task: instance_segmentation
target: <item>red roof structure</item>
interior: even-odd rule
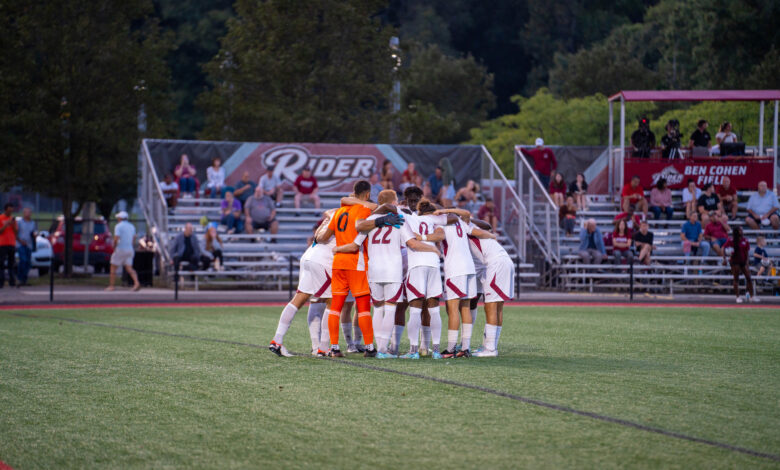
[[[780,100],[780,90],[623,90],[609,97],[608,101],[620,100],[621,96],[625,102],[649,101],[767,101]]]

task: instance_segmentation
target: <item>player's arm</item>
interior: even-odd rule
[[[375,228],[378,228],[386,226],[392,226],[399,228],[403,225],[404,219],[401,214],[391,213],[371,220],[367,219],[359,219],[356,223],[355,227],[358,232],[365,233],[369,232]]]
[[[439,242],[445,239],[446,236],[442,228],[438,227],[440,228],[436,228],[433,234],[425,235],[416,235],[415,239],[419,241]],[[428,246],[430,245],[425,245]]]
[[[342,206],[346,206],[361,205],[373,211],[378,207],[378,205],[369,201],[364,201],[351,195],[344,197],[340,200]]]
[[[442,257],[439,251],[435,246],[429,245],[425,243],[412,238],[412,239],[407,240],[406,245],[411,249],[417,252],[429,252],[436,253],[438,257]]]
[[[336,211],[336,209],[329,209],[324,214],[324,218],[322,222],[315,232],[315,240],[319,243],[327,243],[330,238],[334,235],[334,230],[330,227],[332,220],[333,215]]]
[[[477,238],[484,239],[491,239],[495,240],[497,238],[496,235],[488,231],[480,229],[475,227],[470,234]]]
[[[440,209],[434,212],[435,215],[440,215],[444,214],[457,216],[464,220],[467,224],[469,222],[471,217],[471,213],[465,209],[451,208],[446,209]],[[449,216],[448,221],[449,223]]]
[[[385,214],[392,213],[396,214],[398,213],[398,209],[395,205],[389,204],[382,204],[372,211],[373,214]]]
[[[492,225],[482,220],[474,218],[472,218],[471,221],[476,227],[486,231],[488,231],[492,230]]]
[[[336,246],[332,250],[334,254],[339,253],[354,253],[358,251],[359,249],[359,245],[354,242],[351,242],[351,243],[340,246]]]

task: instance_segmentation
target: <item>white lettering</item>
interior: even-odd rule
[[[340,157],[332,176],[339,178],[344,178],[350,175],[350,170],[356,161],[352,158]]]
[[[369,178],[372,173],[372,169],[375,165],[375,161],[366,159],[359,159],[356,164],[353,170],[352,175],[353,177],[362,178]]]
[[[336,164],[335,159],[329,158],[320,158],[316,160],[315,167],[313,171],[313,175],[317,178],[326,178],[330,176]]]

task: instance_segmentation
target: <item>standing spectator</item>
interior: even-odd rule
[[[698,200],[701,195],[701,190],[697,188],[695,183],[693,179],[688,179],[686,188],[682,190],[682,201],[685,206],[686,219],[690,217],[691,214],[697,212],[697,206]]]
[[[226,191],[225,196],[221,204],[221,218],[220,223],[226,226],[230,234],[243,231],[243,223],[241,215],[241,203],[236,199],[234,197],[232,191]]]
[[[613,264],[621,264],[624,257],[630,265],[633,261],[633,252],[631,251],[632,235],[631,229],[628,228],[625,219],[621,219],[617,223],[613,232],[612,240],[613,246]]]
[[[439,160],[439,165],[442,169],[443,194],[442,195],[441,204],[446,208],[452,207],[452,201],[454,200],[456,192],[455,189],[454,170],[448,157],[444,157]]]
[[[623,187],[621,195],[621,207],[624,212],[628,212],[628,208],[633,205],[635,205],[637,211],[642,211],[644,215],[644,218],[647,218],[648,208],[648,204],[644,194],[644,190],[640,183],[640,176],[634,175],[629,183],[628,183]]]
[[[15,272],[15,253],[18,230],[17,222],[13,215],[14,209],[12,204],[6,203],[4,207],[4,211],[0,216],[0,288],[3,288],[5,280],[5,271],[7,267],[9,278],[9,287],[16,287]]]
[[[32,253],[36,248],[36,240],[37,224],[31,217],[31,208],[23,208],[22,217],[16,221],[17,225],[17,248],[19,256],[18,277],[19,287],[27,285],[29,271],[31,267],[31,259]]]
[[[596,264],[601,264],[606,254],[603,237],[600,231],[596,225],[596,221],[591,218],[586,222],[585,229],[580,231],[580,243],[578,253],[583,263],[588,265],[592,261]]]
[[[703,187],[703,191],[697,201],[697,210],[702,214],[714,211],[723,212],[723,205],[721,204],[719,196],[715,193],[713,185],[708,183]]]
[[[756,239],[756,247],[754,251],[753,255],[751,259],[754,266],[758,267],[757,276],[761,276],[767,268],[772,266],[772,262],[768,255],[767,251],[765,249],[766,244],[766,240],[764,236],[758,236]]]
[[[181,262],[187,262],[189,271],[193,271],[197,268],[201,258],[201,253],[200,246],[198,242],[191,223],[186,223],[184,231],[177,236],[172,243],[170,251],[172,256],[172,263],[176,271],[179,271]]]
[[[566,200],[566,204],[560,207],[559,212],[559,221],[560,227],[564,229],[567,237],[571,237],[573,233],[576,222],[576,218],[577,208],[574,202],[574,198],[570,195]]]
[[[128,214],[124,210],[115,215],[118,221],[115,227],[114,234],[114,251],[110,260],[110,271],[109,286],[104,290],[111,291],[115,290],[116,272],[120,266],[129,274],[133,281],[133,291],[138,291],[140,287],[137,274],[133,268],[134,248],[136,233],[135,227],[128,220]]]
[[[736,299],[736,303],[743,303],[743,299],[739,295],[739,276],[740,272],[745,275],[746,283],[746,300],[756,303],[761,301],[755,294],[749,270],[747,266],[749,255],[750,246],[748,240],[743,236],[742,229],[736,225],[732,232],[732,237],[728,240],[724,246],[725,250],[731,248],[733,252],[730,258],[730,263],[733,276],[733,288]]]
[[[407,182],[413,185],[415,184],[420,176],[418,172],[416,171],[414,162],[409,162],[406,169],[402,172],[402,182]]]
[[[701,225],[698,220],[698,215],[694,212],[690,214],[688,221],[683,224],[681,232],[682,247],[685,258],[687,259],[692,255],[697,255],[699,247],[701,247],[701,254],[702,258],[708,257],[711,247],[710,243],[703,239],[703,230]]]
[[[631,134],[631,142],[633,149],[633,156],[640,158],[649,158],[652,150],[656,144],[656,138],[654,134],[650,129],[649,120],[644,116],[639,119],[638,128]]]
[[[443,192],[442,167],[437,166],[434,173],[429,177],[428,182],[430,185],[431,193],[435,201],[440,204],[442,199]]]
[[[370,200],[375,203],[378,199],[378,196],[381,191],[385,189],[383,185],[379,183],[379,176],[375,172],[370,175],[369,181],[371,185]]]
[[[211,198],[222,197],[222,192],[225,182],[225,170],[221,166],[221,159],[217,157],[212,159],[212,165],[207,170],[207,182],[206,187],[210,192]]]
[[[666,220],[671,220],[673,215],[672,198],[671,190],[667,186],[667,182],[665,178],[659,178],[659,179],[655,187],[651,190],[650,199],[650,210],[654,215],[654,220],[660,220],[661,213],[665,213]]]
[[[639,253],[638,256],[638,261],[646,265],[650,265],[652,252],[654,248],[653,241],[653,233],[649,231],[649,225],[647,221],[643,221],[640,225],[640,230],[633,235],[633,241],[635,246]]]
[[[281,207],[283,199],[282,180],[274,174],[275,168],[276,167],[270,166],[266,169],[266,173],[260,178],[258,185],[263,189],[264,194],[269,196],[275,201],[275,205],[277,208]],[[253,195],[254,191],[248,194]]]
[[[246,219],[247,233],[252,233],[256,230],[261,229],[268,230],[273,234],[278,233],[278,221],[275,220],[276,212],[273,202],[269,196],[263,194],[262,189],[258,187],[255,191],[255,194],[248,199],[244,208]]]
[[[752,229],[756,230],[760,228],[760,225],[771,225],[776,231],[780,226],[780,218],[777,212],[780,207],[777,196],[773,193],[768,191],[766,181],[761,181],[758,186],[758,191],[750,196],[747,205],[748,215],[745,220],[748,226]]]
[[[575,181],[571,183],[570,188],[571,194],[574,196],[576,205],[580,210],[587,211],[587,193],[588,185],[586,181],[583,173],[577,173]]]
[[[496,208],[492,198],[486,196],[485,202],[478,212],[477,218],[486,222],[490,224],[494,233],[497,229],[498,223],[498,218],[496,212]]]
[[[720,198],[725,212],[731,212],[731,219],[736,219],[738,207],[738,197],[736,188],[731,185],[731,179],[727,176],[723,176],[722,185],[716,188],[716,192]]]
[[[381,184],[384,189],[389,189],[394,190],[394,169],[391,162],[388,159],[383,162],[381,173]]]
[[[729,226],[727,217],[723,214],[714,211],[708,215],[709,214],[702,214],[702,224],[704,227],[704,239],[710,242],[711,248],[719,256],[723,256],[722,248],[728,239]]]
[[[553,178],[549,186],[548,190],[551,197],[556,206],[559,208],[563,206],[566,197],[567,189],[565,181],[562,173],[555,171],[553,173]]]
[[[300,208],[301,200],[304,197],[309,198],[318,210],[320,207],[320,199],[318,193],[318,183],[316,178],[312,176],[310,168],[304,168],[301,175],[298,176],[294,183],[295,191],[294,202],[296,210]]]
[[[233,192],[234,198],[238,199],[243,205],[250,196],[255,193],[256,184],[250,179],[250,175],[248,171],[244,171],[241,178],[239,182],[235,184],[235,189]]]
[[[702,119],[698,121],[697,128],[691,135],[689,143],[689,147],[700,147],[711,148],[711,137],[707,130],[708,124],[706,120]]]
[[[223,243],[217,231],[216,227],[210,224],[207,229],[204,239],[205,239],[204,249],[202,252],[205,258],[204,260],[204,269],[208,269],[208,265],[213,259],[214,265],[214,269],[217,271],[222,271],[224,266],[223,251]]]
[[[524,150],[525,153],[530,157],[533,162],[535,171],[544,189],[549,188],[551,177],[551,172],[557,169],[557,162],[554,154],[551,149],[544,147],[544,142],[541,137],[536,139],[535,144],[535,148]]]
[[[178,194],[179,190],[179,186],[173,179],[173,175],[169,173],[165,175],[164,180],[160,185],[164,197],[167,205],[170,210],[175,209],[177,202]]]
[[[682,155],[680,151],[681,140],[681,136],[678,129],[678,123],[675,125],[676,120],[670,120],[666,126],[667,133],[661,138],[662,152],[662,158],[669,159],[682,158]]]
[[[725,143],[737,143],[738,139],[736,134],[732,132],[732,126],[730,122],[726,121],[720,126],[720,131],[716,134],[716,140],[719,145]]]
[[[196,191],[196,169],[190,163],[187,154],[182,154],[179,165],[175,166],[174,174],[176,178],[183,197],[192,197],[194,192]]]

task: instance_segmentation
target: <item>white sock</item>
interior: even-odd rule
[[[449,330],[448,328],[448,344],[447,351],[453,352],[456,345],[457,343],[459,330]]]
[[[419,344],[419,334],[421,327],[421,316],[422,308],[409,307],[410,317],[407,326],[407,331],[410,344],[412,348],[417,348]]]
[[[485,336],[484,349],[492,351],[497,348],[497,326],[495,325],[486,324],[485,329]]]
[[[400,344],[403,334],[405,327],[404,325],[394,325],[393,326],[392,350],[394,354],[397,354],[400,348]]]
[[[356,316],[353,323],[354,338],[354,342],[355,344],[359,344],[363,342],[363,338],[362,331],[357,320],[358,317]]]
[[[282,344],[284,336],[288,330],[293,319],[298,309],[292,303],[288,303],[284,308],[281,314],[275,336],[274,336],[273,340],[278,344]]]
[[[348,322],[350,323],[343,323],[341,324],[342,328],[342,331],[345,337],[348,347],[353,345],[354,344],[352,330],[352,322]]]
[[[473,328],[473,324],[467,323],[462,323],[462,350],[470,349],[470,345]]]
[[[497,349],[500,338],[502,327],[503,326],[497,326],[496,337],[496,341],[495,348]]]
[[[388,352],[388,346],[393,330],[395,318],[395,305],[385,305],[383,319],[379,329],[380,335],[378,342],[379,350],[381,352]],[[384,350],[380,348],[384,346]]]
[[[421,349],[430,349],[431,339],[431,326],[424,326],[424,324],[421,328]],[[429,311],[430,314],[430,308]]]
[[[316,349],[319,347],[321,335],[321,326],[323,314],[326,307],[325,303],[320,302],[309,305],[307,320],[309,328],[311,343],[312,341],[312,349]]]
[[[429,311],[431,319],[431,324],[430,328],[431,340],[435,351],[437,351],[440,344],[442,329],[442,320],[440,314],[440,307],[439,306],[435,307],[429,307]]]
[[[331,313],[331,310],[326,310],[323,315],[322,320],[321,326],[320,343],[319,349],[322,351],[328,351],[330,347],[330,339],[328,323],[328,318]]]
[[[384,304],[378,306],[374,306],[373,314],[372,319],[372,327],[375,335],[377,339],[381,331],[384,318],[384,311],[385,309]]]

